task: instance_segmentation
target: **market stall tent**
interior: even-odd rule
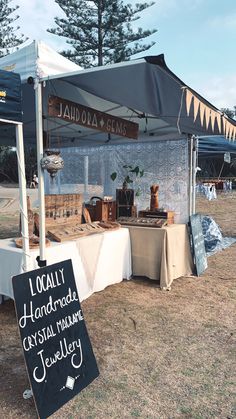
[[[220,176],[235,176],[236,171],[232,164],[236,157],[236,142],[230,142],[226,140],[224,136],[205,136],[198,138],[198,166],[202,169],[199,173],[199,178],[217,178]],[[227,153],[229,160],[227,163],[225,154]]]
[[[36,146],[36,126],[35,103],[35,88],[40,78],[49,76],[50,75],[57,75],[61,73],[69,72],[82,69],[79,66],[59,54],[45,43],[34,41],[10,54],[0,58],[0,68],[5,71],[20,74],[22,86],[22,105],[24,128],[24,138],[26,146]],[[8,127],[4,127],[4,130],[1,130],[1,141],[6,145],[14,145],[15,140],[13,131]]]
[[[20,77],[18,74],[10,73],[6,71],[0,70],[0,127],[6,127],[11,126],[15,127],[15,133],[17,154],[18,166],[18,172],[20,191],[19,189],[20,199],[21,223],[24,255],[23,256],[23,270],[27,270],[29,267],[29,242],[28,233],[27,210],[26,185],[25,173],[24,150],[23,138],[22,119],[22,108],[21,85]],[[2,138],[0,138],[0,145],[2,145]]]
[[[30,78],[25,86],[24,114],[25,120],[25,137],[28,143],[34,143],[36,130],[38,157],[38,162],[41,229],[41,258],[44,259],[44,182],[40,162],[43,155],[43,144],[52,147],[58,146],[63,147],[73,146],[80,147],[91,147],[122,144],[143,144],[151,142],[189,140],[190,144],[190,197],[194,197],[195,161],[196,152],[192,135],[224,135],[233,142],[236,136],[236,123],[225,115],[181,81],[166,65],[163,55],[159,55],[103,67],[85,70],[77,69],[73,71],[69,70],[62,74],[42,76],[36,72],[30,76],[34,79],[34,84],[29,84]],[[71,108],[79,106],[85,107],[108,114],[110,118],[115,117],[138,124],[138,139],[127,138],[111,128],[104,131],[91,123],[84,124],[81,116],[77,115],[77,122],[71,112],[67,110],[64,119],[49,113],[49,104],[53,96],[72,103]],[[4,65],[8,65],[13,61],[10,54],[8,60]],[[97,123],[102,128],[104,122],[101,118]],[[36,107],[35,115],[32,104],[35,100]],[[84,113],[84,119],[88,118],[88,114]]]

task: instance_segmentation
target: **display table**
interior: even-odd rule
[[[117,230],[87,236],[74,240],[61,243],[52,242],[50,247],[46,247],[46,257],[48,265],[68,259],[72,259],[73,268],[80,301],[82,301],[95,292],[103,290],[106,286],[120,282],[124,279],[129,279],[132,273],[131,268],[131,252],[129,232],[126,228],[122,228]],[[0,294],[13,298],[12,281],[12,276],[22,273],[22,249],[16,248],[13,239],[0,240]],[[39,250],[30,250],[30,255],[31,269],[37,269],[38,265],[36,260]]]
[[[140,276],[145,276],[151,279],[160,280],[160,287],[163,289],[169,289],[174,279],[182,276],[191,274],[193,271],[193,264],[187,228],[186,224],[174,224],[167,227],[157,228],[133,226],[127,226],[130,232],[132,256],[133,275]]]

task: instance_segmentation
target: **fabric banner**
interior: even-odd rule
[[[21,83],[20,76],[17,74],[1,70],[0,71],[0,120],[7,120],[17,122],[22,122],[22,112],[21,91]]]

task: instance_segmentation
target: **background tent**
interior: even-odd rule
[[[6,56],[0,58],[0,68],[6,71],[20,74],[22,85],[22,108],[24,121],[24,132],[25,146],[32,146],[36,147],[36,127],[35,104],[35,88],[39,78],[45,77],[82,69],[79,66],[59,54],[43,42],[34,42]],[[11,127],[5,127],[4,130],[0,131],[2,144],[7,145],[14,146],[15,142],[15,134]]]
[[[226,152],[229,152],[233,154],[236,154],[236,143],[227,141],[224,136],[209,136],[211,137],[205,136],[207,137],[199,137],[198,142],[198,152],[200,156],[205,156],[212,157],[218,155],[222,155]]]
[[[28,266],[29,246],[28,233],[27,210],[26,185],[25,174],[24,152],[22,121],[21,90],[20,75],[0,70],[0,128],[11,126],[15,128],[15,133],[18,163],[18,172],[20,191],[19,190],[20,199],[21,221],[24,254],[23,257],[23,270],[26,270]],[[0,145],[2,145],[2,139],[0,136]]]
[[[199,137],[198,142],[198,165],[201,169],[201,171],[197,173],[199,178],[206,178],[231,177],[236,177],[236,164],[233,162],[236,161],[236,143],[227,141],[223,136],[214,136],[212,137]],[[230,154],[230,162],[226,162],[224,158],[226,152]]]

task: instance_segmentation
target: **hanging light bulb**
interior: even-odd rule
[[[44,151],[44,155],[42,159],[41,160],[41,165],[42,169],[47,170],[51,177],[54,178],[59,170],[63,169],[64,165],[64,161],[62,157],[60,155],[60,150],[56,149],[48,149]]]

